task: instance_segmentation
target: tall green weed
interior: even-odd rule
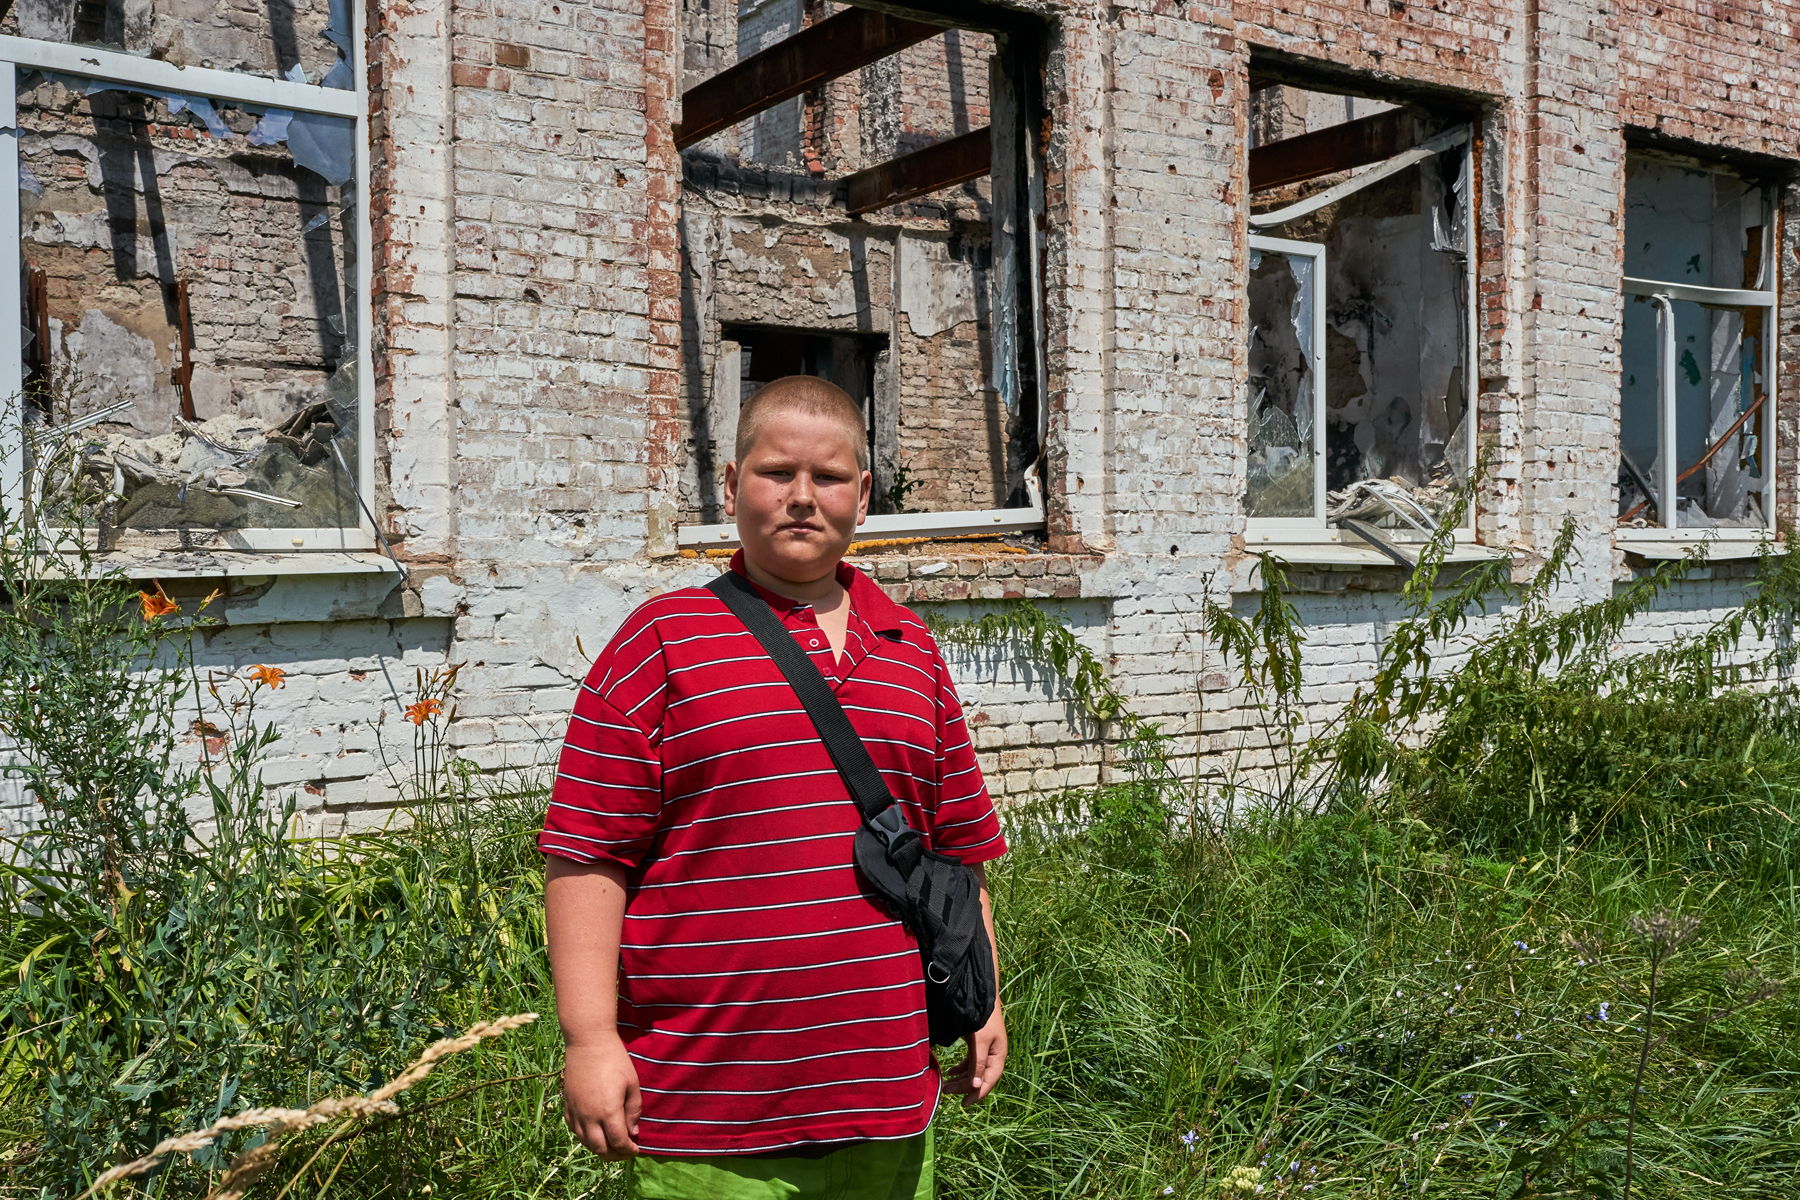
[[[98,1170],[159,1140],[247,1107],[305,1100],[377,1084],[429,1039],[446,1034],[466,992],[537,941],[538,907],[510,878],[535,859],[527,844],[421,810],[405,830],[327,838],[297,836],[292,800],[270,802],[260,763],[277,730],[258,716],[258,699],[282,684],[281,671],[258,667],[250,679],[199,675],[190,647],[212,597],[184,612],[161,591],[98,569],[81,525],[13,518],[0,539],[0,732],[11,744],[6,767],[35,803],[34,827],[0,845],[0,1113],[25,1115],[3,1165],[51,1195],[79,1192]],[[162,1196],[200,1191],[230,1142],[179,1163],[154,1184]],[[508,887],[494,887],[495,872],[453,869],[484,858],[508,864]],[[63,499],[80,499],[77,479]]]

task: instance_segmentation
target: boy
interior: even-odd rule
[[[670,1200],[808,1196],[927,1200],[933,1188],[929,1126],[940,1084],[928,1041],[922,969],[914,937],[862,891],[851,858],[859,814],[796,695],[752,635],[712,592],[691,587],[641,605],[596,660],[575,705],[539,847],[546,856],[546,927],[565,1053],[565,1120],[584,1145],[609,1158],[627,1158],[634,1194]],[[960,856],[977,871],[989,938],[994,934],[983,865],[1006,850],[948,674],[924,624],[841,560],[866,514],[871,485],[862,412],[846,393],[818,378],[793,376],[765,385],[743,407],[724,492],[743,545],[730,568],[748,577],[832,686],[895,797],[932,849]],[[941,1089],[980,1103],[1005,1065],[1006,1037],[999,1005]]]

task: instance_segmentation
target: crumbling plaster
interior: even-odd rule
[[[1449,95],[1480,109],[1480,435],[1489,458],[1476,526],[1484,543],[1513,550],[1522,569],[1541,558],[1567,516],[1579,529],[1573,596],[1603,597],[1635,570],[1612,542],[1622,175],[1626,138],[1659,137],[1793,165],[1800,64],[1770,44],[1793,30],[1793,3],[1745,13],[1600,5],[1597,0],[1411,5],[1334,1],[1317,5],[1026,4],[1047,21],[1045,337],[1050,413],[1048,554],[951,564],[902,556],[868,565],[909,601],[952,614],[1036,590],[1104,660],[1135,704],[1212,762],[1258,740],[1254,711],[1201,635],[1203,600],[1250,603],[1254,584],[1242,546],[1246,72],[1269,63],[1367,94]],[[539,757],[556,737],[584,662],[639,600],[705,578],[717,565],[674,554],[686,446],[682,246],[728,214],[689,202],[671,138],[684,72],[736,53],[735,38],[696,57],[673,1],[415,0],[371,7],[380,516],[412,574],[407,583],[240,588],[204,662],[221,670],[269,660],[295,672],[269,711],[287,730],[269,777],[319,821],[379,819],[390,799],[369,746],[395,729],[412,669],[466,662],[454,742],[490,767]],[[1012,651],[959,652],[954,663],[990,779],[1002,794],[1091,782],[1104,755],[1062,691]],[[1397,610],[1398,571],[1375,564],[1350,569],[1296,568],[1296,604],[1309,629],[1307,684],[1319,720],[1369,672]],[[1790,186],[1783,234],[1779,481],[1784,516],[1799,482],[1800,232]],[[1633,626],[1638,645],[1684,636],[1741,595],[1742,569],[1721,566]],[[784,187],[819,208],[818,227],[839,230],[828,191],[799,178]],[[721,160],[732,152],[724,134],[704,147]]]

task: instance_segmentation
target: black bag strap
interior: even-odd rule
[[[871,822],[896,803],[859,736],[823,676],[747,579],[730,569],[705,586],[726,604],[765,649],[797,694],[865,821]]]

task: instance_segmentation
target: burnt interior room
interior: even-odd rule
[[[971,4],[950,15],[783,0],[690,0],[683,6],[684,69],[681,238],[685,445],[679,519],[685,523],[723,522],[721,490],[740,404],[780,366],[820,374],[847,388],[868,413],[875,514],[1020,508],[1038,504],[1042,438],[1040,302],[1042,175],[1035,127],[1044,38],[1032,19]]]

